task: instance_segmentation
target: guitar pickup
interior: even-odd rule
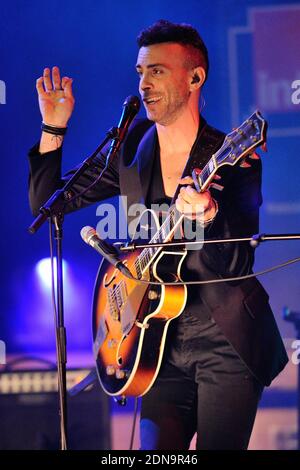
[[[97,360],[99,350],[103,344],[106,338],[108,333],[108,329],[106,323],[105,318],[102,316],[100,320],[95,339],[93,345],[93,351],[95,360]]]

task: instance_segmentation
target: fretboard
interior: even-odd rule
[[[149,243],[153,244],[156,243],[164,243],[172,239],[176,230],[180,225],[184,216],[176,209],[175,205],[172,205],[169,210],[167,215],[164,221],[158,231],[154,235],[151,239]],[[135,261],[135,266],[137,275],[140,280],[143,274],[148,268],[158,253],[162,248],[151,247],[149,248],[145,248],[140,254]]]

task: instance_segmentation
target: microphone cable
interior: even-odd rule
[[[244,280],[260,276],[274,271],[296,263],[300,261],[300,257],[296,257],[288,260],[284,262],[273,266],[264,270],[253,273],[247,275],[224,278],[221,278],[202,281],[181,281],[183,280],[168,282],[154,281],[143,279],[139,279],[132,275],[132,277],[127,276],[124,274],[127,277],[140,283],[152,285],[163,285],[167,286],[182,285],[199,285],[228,282]]]
[[[101,179],[105,171],[108,169],[109,165],[105,165],[105,166],[95,180],[89,185],[80,192],[70,197],[70,199],[67,199],[64,204],[64,210],[65,208],[65,207],[73,202],[77,199],[81,197],[89,191],[95,186],[96,186]],[[105,158],[104,153],[103,155],[101,151],[100,153],[103,158]],[[95,161],[93,166],[95,167],[97,164]],[[72,194],[70,190],[69,194]],[[98,156],[97,154],[95,158]]]

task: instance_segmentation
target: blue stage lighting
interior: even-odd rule
[[[51,287],[51,259],[49,258],[44,258],[39,261],[36,265],[36,271],[41,282],[41,283],[45,288],[50,289]],[[63,262],[63,271],[64,279],[67,273],[67,263],[64,259]],[[56,258],[54,258],[54,263],[55,277],[56,275]],[[55,279],[56,281],[56,276]]]

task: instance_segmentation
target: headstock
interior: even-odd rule
[[[217,190],[222,188],[215,187],[220,185],[212,182],[218,169],[224,165],[230,165],[232,166],[240,162],[240,167],[247,168],[251,166],[250,162],[246,160],[247,155],[251,159],[258,159],[259,157],[253,150],[262,144],[262,150],[266,151],[266,139],[267,123],[263,118],[259,111],[255,111],[252,115],[247,118],[241,125],[228,134],[226,136],[221,147],[211,158],[202,171],[198,169],[193,170],[192,175],[197,192],[205,191],[209,185],[213,185]]]

